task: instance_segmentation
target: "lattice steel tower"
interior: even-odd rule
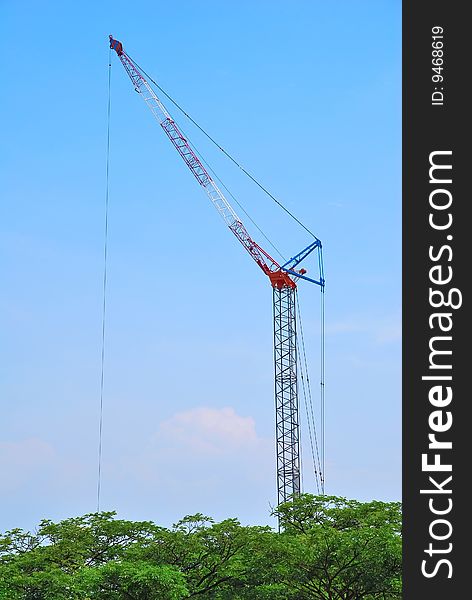
[[[284,287],[280,289],[273,288],[274,326],[275,397],[276,413],[276,427],[277,481],[278,499],[279,503],[285,501],[292,495],[297,495],[301,492],[300,477],[300,448],[297,365],[297,346],[295,300],[296,289],[289,287]]]

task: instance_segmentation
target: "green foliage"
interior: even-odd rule
[[[335,497],[305,495],[278,507],[274,512],[283,527],[279,534],[268,527],[244,527],[235,519],[227,519],[219,523],[201,514],[186,517],[170,528],[159,527],[153,523],[118,520],[112,512],[95,513],[58,522],[42,521],[35,535],[16,528],[0,537],[0,600],[178,600],[186,598],[209,600],[393,600],[401,598],[401,508],[398,503],[362,502]]]
[[[76,588],[82,590],[86,598],[99,598],[103,600],[117,600],[123,598],[132,598],[136,600],[179,600],[186,597],[188,592],[184,576],[175,568],[165,565],[156,565],[144,562],[113,561],[99,567],[82,570],[76,579]]]
[[[330,600],[387,599],[401,598],[401,508],[399,503],[386,503],[375,501],[367,503],[336,497],[320,497],[305,494],[291,502],[283,504],[274,511],[285,530],[281,537],[287,538],[286,551],[286,563],[291,572],[291,585],[298,589],[298,598],[313,598]]]

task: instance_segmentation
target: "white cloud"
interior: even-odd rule
[[[197,507],[201,501],[204,506],[211,499],[233,497],[235,502],[244,496],[246,502],[250,501],[252,490],[270,487],[273,479],[275,455],[273,439],[257,435],[255,420],[250,416],[241,416],[231,407],[216,408],[196,407],[185,411],[178,412],[161,422],[152,438],[144,441],[139,451],[121,461],[121,477],[133,480],[143,489],[148,489],[146,493],[159,494],[165,493],[180,503],[193,498]]]
[[[274,441],[270,436],[264,437],[258,434],[253,416],[239,414],[231,407],[212,408],[207,406],[199,406],[186,410],[180,411],[156,424],[155,433],[146,439],[141,439],[138,444],[130,439],[126,453],[109,453],[103,471],[103,507],[116,509],[129,515],[146,514],[158,522],[170,524],[185,515],[200,512],[211,515],[217,519],[237,515],[243,520],[255,510],[267,515],[275,496],[275,454]]]
[[[185,449],[194,452],[220,454],[231,453],[237,450],[252,448],[259,445],[261,441],[257,436],[254,419],[250,417],[243,417],[237,414],[233,408],[227,407],[219,409],[203,407],[193,409],[177,413],[161,423],[154,441],[159,444],[185,447]]]

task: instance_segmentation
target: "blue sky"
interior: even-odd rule
[[[323,240],[326,278],[326,492],[355,498],[397,500],[401,495],[401,354],[401,172],[400,1],[283,2],[134,2],[12,2],[2,2],[0,33],[3,61],[0,239],[1,273],[0,422],[0,528],[33,527],[43,517],[58,519],[95,510],[100,361],[108,48],[109,32],[212,135]],[[123,518],[150,519],[166,525],[197,511],[219,518],[238,516],[246,523],[272,523],[268,512],[276,497],[275,478],[271,292],[269,283],[230,234],[131,85],[117,57],[113,55],[106,364],[105,369],[102,509],[116,509]],[[291,255],[309,242],[305,234],[170,106],[170,111],[234,195],[284,254]],[[319,292],[314,286],[300,284],[300,300],[312,381],[318,382]],[[305,491],[315,491],[306,451]]]

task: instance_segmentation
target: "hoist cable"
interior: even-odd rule
[[[138,63],[128,55],[127,55],[138,68],[160,92],[165,95],[174,106],[190,121],[230,160],[250,179],[267,195],[281,208],[297,223],[316,240],[319,239],[303,223],[272,194],[249,172],[235,159],[209,134],[162,88]]]
[[[108,228],[109,185],[110,141],[111,99],[111,48],[109,52],[108,71],[108,92],[107,115],[107,130],[106,153],[106,181],[105,204],[104,227],[103,266],[103,279],[102,320],[101,343],[101,365],[100,388],[99,422],[97,489],[97,512],[100,511],[101,489],[102,457],[103,408],[104,384],[105,346],[106,318],[106,301],[107,279]]]
[[[311,425],[313,429],[314,443],[316,453],[317,461],[314,460],[315,470],[318,463],[320,482],[322,484],[324,478],[322,456],[320,459],[320,454],[316,424],[313,403],[306,353],[303,330],[300,306],[299,303],[298,294],[296,300],[297,302],[297,309],[299,320],[300,339],[302,350],[303,363],[301,371],[302,373],[302,389],[304,385],[303,378],[303,367],[306,374],[308,395],[307,393],[310,410],[310,416],[307,409],[307,417],[310,423],[310,418],[311,416]],[[321,421],[323,421],[323,414],[321,414]],[[321,425],[321,429],[323,432],[323,422]],[[301,363],[301,357],[300,359],[300,365]]]
[[[320,489],[321,477],[321,463],[319,457],[316,429],[315,419],[314,419],[312,402],[310,397],[311,418],[310,419],[309,405],[307,398],[311,392],[307,394],[305,378],[309,384],[308,370],[305,360],[305,370],[301,358],[301,354],[298,352],[298,360],[300,369],[301,383],[307,421],[312,459],[316,484],[319,493]],[[302,339],[301,315],[299,310],[298,310],[299,321],[300,325],[300,334]],[[299,309],[298,298],[297,299],[297,304]]]
[[[297,353],[297,358],[299,366],[303,401],[305,407],[311,454],[316,485],[319,493],[320,489],[319,482],[321,482],[321,466],[319,460],[317,462],[313,437],[314,421],[312,425],[313,419],[310,419],[309,408],[307,399],[307,395],[303,364],[301,358],[301,353]],[[302,332],[301,317],[299,309],[298,294],[296,294],[297,298],[297,305],[298,319],[300,326],[300,332]],[[308,381],[308,374],[306,370],[306,377]],[[314,432],[316,436],[316,430]]]
[[[313,465],[315,480],[318,492],[320,492],[319,480],[322,477],[318,477],[319,468],[317,465],[314,447],[312,427],[308,410],[308,403],[306,397],[305,383],[300,358],[299,359],[299,364],[301,372],[301,378],[303,399],[304,403],[307,421],[311,454]]]
[[[302,323],[300,305],[299,307],[298,296],[297,299],[297,305],[299,317],[300,326],[300,330],[302,345],[302,350],[305,370],[307,382],[308,396],[310,405],[310,410],[314,432],[316,452],[320,471],[320,476],[323,477],[322,466],[322,462],[320,459],[316,422],[314,414],[313,399],[307,361],[304,339]]]
[[[325,493],[325,472],[326,467],[325,462],[325,290],[323,285],[321,288],[321,336],[320,359],[320,371],[321,375],[320,380],[320,392],[321,414],[321,444],[322,466],[322,493]]]

